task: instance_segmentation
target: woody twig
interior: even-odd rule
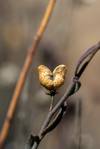
[[[37,47],[40,41],[47,26],[52,14],[54,6],[55,6],[56,0],[50,0],[46,10],[45,14],[37,32],[33,40],[32,46],[28,51],[23,67],[21,72],[17,83],[11,100],[10,104],[8,108],[8,112],[7,112],[5,120],[0,134],[0,149],[2,148],[9,132],[9,130],[11,123],[12,118],[13,120],[14,113],[16,109],[16,106],[17,104],[21,93],[27,76],[32,63],[33,58]]]

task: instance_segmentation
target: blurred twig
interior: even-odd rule
[[[33,40],[32,47],[29,49],[28,50],[27,57],[26,57],[24,65],[21,72],[17,83],[16,86],[14,93],[9,106],[3,126],[0,134],[0,149],[2,148],[5,141],[7,137],[11,123],[11,121],[13,117],[19,97],[21,93],[27,76],[29,70],[32,63],[33,57],[35,53],[37,47],[41,39],[46,28],[53,11],[54,6],[56,2],[56,0],[49,0],[49,3],[46,10],[45,14],[38,30]]]
[[[42,126],[38,135],[36,136],[31,135],[29,139],[27,144],[26,145],[26,149],[37,149],[37,148],[39,144],[46,134],[53,130],[59,123],[63,117],[64,113],[67,112],[67,101],[69,97],[78,91],[81,85],[80,81],[79,80],[84,71],[98,50],[100,50],[100,42],[97,43],[97,44],[91,47],[83,53],[83,54],[80,58],[77,64],[75,69],[74,76],[73,76],[70,84],[67,90],[66,90],[64,95],[63,96],[54,107],[50,112],[49,110],[47,117],[44,122]]]

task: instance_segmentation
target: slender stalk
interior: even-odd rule
[[[11,123],[12,118],[13,118],[17,103],[18,103],[19,97],[22,91],[26,78],[32,63],[33,57],[35,53],[37,47],[40,41],[47,26],[50,18],[52,14],[54,6],[55,6],[56,0],[50,0],[46,10],[45,14],[37,32],[33,40],[32,46],[28,51],[23,67],[21,72],[17,83],[11,100],[5,120],[0,134],[0,149],[2,148],[5,141],[9,132],[9,130]]]
[[[72,87],[73,88],[75,84],[72,83],[68,89],[66,91],[64,95],[56,105],[48,114],[41,128],[39,133],[39,137],[41,137],[41,135],[44,130],[49,123],[52,117],[57,111],[58,109],[59,111],[59,109],[64,102],[66,100],[67,100],[70,95],[72,91]]]
[[[54,97],[55,96],[51,96],[51,101],[49,111],[51,111],[53,109]]]
[[[39,143],[35,142],[32,148],[33,149],[37,149],[38,148],[38,144]]]

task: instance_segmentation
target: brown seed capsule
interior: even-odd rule
[[[53,72],[53,79],[54,77],[53,84],[55,89],[56,89],[63,85],[65,80],[65,75],[67,70],[65,65],[60,65],[56,67]]]
[[[53,80],[51,79],[53,76],[53,75],[49,68],[43,65],[41,65],[38,67],[39,77],[40,84],[49,90],[52,90],[53,86]]]
[[[38,67],[39,77],[40,84],[50,91],[52,90],[56,90],[61,86],[64,84],[65,76],[67,70],[65,65],[60,65],[55,68],[53,72],[51,72],[49,68],[43,65],[41,65]]]

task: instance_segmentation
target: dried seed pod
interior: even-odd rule
[[[54,77],[53,84],[55,89],[56,89],[63,85],[65,80],[65,76],[67,69],[65,65],[60,65],[56,67],[53,72],[53,79]]]
[[[51,72],[49,68],[43,65],[40,65],[38,68],[39,76],[39,80],[42,86],[43,86],[50,91],[51,90],[56,90],[61,86],[63,85],[65,78],[66,70],[67,70],[65,65],[60,65],[55,68],[53,72]]]
[[[38,67],[39,77],[40,84],[49,90],[52,90],[53,86],[53,80],[52,79],[53,75],[49,68],[43,65],[41,65]]]

